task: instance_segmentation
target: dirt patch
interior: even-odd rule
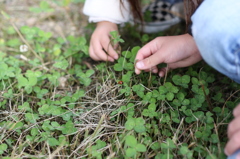
[[[87,24],[87,17],[82,14],[83,3],[75,3],[77,4],[72,3],[68,6],[61,6],[57,4],[52,1],[48,1],[49,7],[54,10],[51,12],[45,12],[35,13],[29,10],[31,8],[38,8],[40,4],[41,0],[36,0],[32,1],[26,0],[0,0],[0,9],[6,12],[10,16],[12,21],[16,24],[17,27],[25,26],[26,25],[31,27],[35,26],[45,31],[53,32],[56,36],[79,35],[84,35],[84,28]]]

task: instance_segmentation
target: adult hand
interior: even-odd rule
[[[186,67],[198,62],[202,59],[193,37],[188,34],[184,34],[184,35],[173,36],[159,37],[153,40],[141,48],[138,52],[136,56],[137,64],[136,62],[135,71],[136,74],[140,74],[141,70],[148,71],[150,71],[154,73],[158,73],[162,78],[166,73],[167,69],[173,69],[181,67]],[[168,67],[158,70],[157,65],[161,63],[165,63],[168,64]]]
[[[93,60],[98,61],[109,61],[113,62],[115,60],[113,59],[118,59],[118,55],[111,44],[110,43],[110,32],[113,31],[118,31],[118,28],[116,24],[106,21],[101,21],[103,22],[98,22],[96,28],[91,37],[89,51],[90,56]]]
[[[240,149],[240,104],[234,109],[233,113],[234,119],[229,123],[228,128],[228,137],[229,139],[226,145],[225,150],[225,154],[229,156],[230,155],[231,155],[236,151],[239,149]]]

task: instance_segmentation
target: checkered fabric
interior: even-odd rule
[[[151,3],[143,9],[144,16],[144,20],[148,22],[161,22],[170,20],[174,18],[175,16],[172,14],[171,9],[175,2],[180,2],[180,0],[156,0],[155,2]]]
[[[142,11],[144,16],[144,21],[142,29],[140,26],[139,29],[141,30],[145,33],[156,33],[162,31],[163,31],[180,22],[181,21],[181,17],[183,10],[184,5],[183,4],[183,0],[156,0],[156,1],[149,4],[148,6],[144,7]],[[131,21],[133,25],[134,24],[134,20],[132,19]],[[141,22],[137,20],[135,21],[140,24],[141,24]]]

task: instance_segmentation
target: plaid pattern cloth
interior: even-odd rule
[[[151,3],[142,9],[144,20],[143,26],[142,28],[138,27],[145,33],[156,33],[160,31],[163,31],[180,22],[181,20],[182,15],[183,11],[183,0],[155,0],[157,1]],[[134,24],[134,20],[132,19],[131,21],[133,25]],[[140,24],[141,22],[139,21],[135,21]]]
[[[144,19],[147,22],[161,22],[170,20],[174,18],[175,16],[171,10],[175,3],[181,2],[183,0],[158,0],[150,4],[144,8],[143,7]]]

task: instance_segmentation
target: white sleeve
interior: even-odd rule
[[[129,20],[131,12],[130,9],[130,5],[127,0],[123,0],[123,6],[121,5],[120,0],[86,0],[83,9],[83,13],[88,16],[89,16],[89,22],[93,22],[108,21],[118,24],[126,22]]]

